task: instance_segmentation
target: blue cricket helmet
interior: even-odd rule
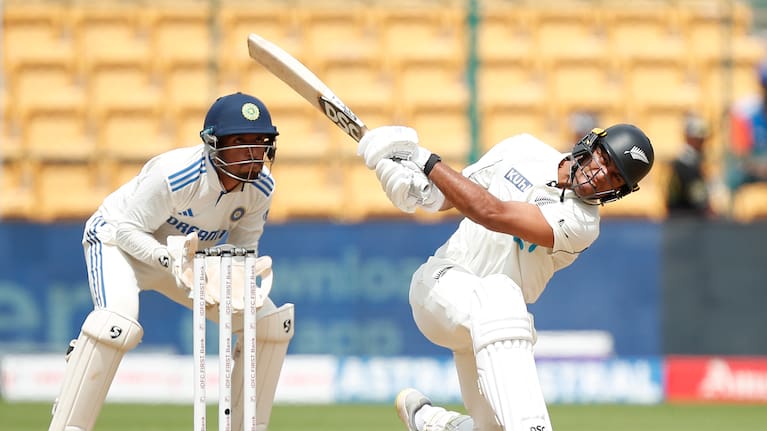
[[[271,115],[262,101],[253,96],[238,92],[217,98],[206,114],[201,135],[206,134],[218,137],[240,134],[263,134],[276,136],[279,134],[276,127],[272,123]]]
[[[259,179],[261,168],[255,165],[274,161],[276,154],[276,138],[278,134],[277,128],[272,124],[271,115],[262,101],[253,96],[239,92],[218,98],[208,110],[200,136],[205,145],[213,164],[220,173],[243,182],[253,182]],[[255,143],[242,143],[225,146],[220,145],[222,137],[244,134],[262,135],[262,140]],[[244,149],[250,150],[250,157],[245,159],[235,159],[227,157]],[[258,158],[255,154],[258,148],[264,148],[263,156]],[[242,170],[242,165],[247,167],[247,173]]]

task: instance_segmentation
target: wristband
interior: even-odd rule
[[[432,153],[429,157],[424,166],[423,171],[423,172],[427,178],[434,167],[434,166],[442,160],[440,156],[434,153]]]

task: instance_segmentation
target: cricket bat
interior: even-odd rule
[[[326,84],[296,58],[278,46],[258,35],[251,33],[248,38],[248,48],[250,57],[258,62],[278,78],[284,82],[326,116],[347,134],[358,142],[368,130],[364,123],[332,92]]]

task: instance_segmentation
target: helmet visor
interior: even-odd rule
[[[275,135],[250,134],[248,135],[236,135],[225,137],[212,143],[208,143],[209,152],[213,164],[219,171],[228,176],[242,182],[252,182],[258,179],[264,163],[271,163],[275,146]]]
[[[587,201],[598,201],[602,203],[617,199],[621,196],[626,184],[625,180],[618,166],[613,162],[605,148],[598,144],[593,147],[587,147],[587,153],[573,160],[573,168],[571,178],[571,188],[580,199]]]

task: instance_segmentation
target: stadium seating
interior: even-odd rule
[[[74,35],[74,44],[76,52],[77,67],[80,74],[90,76],[101,64],[134,64],[144,68],[148,67],[150,60],[149,51],[150,47],[140,10],[134,7],[108,3],[101,7],[87,7],[75,8],[70,12],[70,17]]]
[[[300,11],[300,22],[305,42],[301,59],[320,73],[326,64],[337,62],[346,63],[352,61],[362,61],[373,62],[381,56],[379,29],[375,26],[373,18],[361,5],[355,6],[344,3],[343,7],[320,7]],[[301,53],[292,53],[296,55]]]
[[[43,221],[49,221],[59,219],[81,219],[96,210],[105,196],[111,191],[109,182],[103,171],[103,167],[98,164],[89,162],[66,162],[53,161],[39,163],[34,168],[36,202],[34,210],[34,218]]]
[[[38,160],[77,161],[89,160],[95,152],[95,142],[89,134],[86,121],[81,107],[74,105],[69,107],[58,107],[54,106],[35,110],[25,117],[24,126],[22,130],[22,144],[27,158]]]
[[[246,50],[246,43],[249,33],[255,33],[275,43],[298,58],[303,58],[302,32],[298,24],[298,14],[296,8],[285,7],[285,5],[259,4],[256,8],[250,3],[235,3],[223,2],[216,15],[219,28],[223,30],[220,47],[217,58],[221,72],[226,75],[241,75],[252,62]]]
[[[22,159],[16,159],[2,158],[2,162],[0,165],[0,188],[3,192],[3,197],[0,201],[0,218],[7,219],[33,219],[33,210],[37,201],[32,184],[34,172],[31,168],[28,160]]]
[[[412,61],[420,61],[453,62],[463,63],[466,57],[465,38],[462,10],[458,8],[448,8],[390,7],[379,7],[373,12],[378,14],[378,23],[381,33],[381,39],[380,52],[385,53],[384,59],[391,69],[397,69]]]
[[[136,106],[125,108],[118,108],[111,110],[99,119],[98,145],[102,155],[108,158],[131,161],[144,161],[155,155],[173,148],[175,141],[173,135],[157,109],[150,106]],[[192,136],[187,142],[194,143],[201,142]]]
[[[503,63],[515,63],[529,66],[536,56],[533,15],[530,8],[506,5],[505,7],[485,8],[481,13],[481,24],[478,29],[477,40],[478,57],[482,67],[490,64]]]
[[[468,114],[472,93],[469,81],[470,35],[465,6],[461,1],[371,2],[356,6],[342,2],[221,0],[218,4],[195,0],[179,0],[140,5],[129,2],[5,2],[3,10],[3,69],[0,156],[9,169],[3,184],[13,190],[40,190],[38,184],[24,180],[30,169],[64,173],[85,192],[106,183],[108,189],[129,179],[146,159],[166,149],[196,144],[206,110],[219,95],[237,91],[252,93],[266,102],[280,131],[277,169],[290,174],[276,203],[274,218],[325,217],[348,220],[401,215],[387,201],[373,175],[359,166],[355,143],[286,85],[246,55],[246,36],[253,31],[280,45],[314,70],[370,128],[391,123],[415,126],[426,146],[458,165],[465,164],[472,138]],[[751,35],[753,11],[742,1],[723,8],[715,2],[632,1],[604,0],[597,9],[590,3],[566,0],[513,2],[488,0],[480,3],[475,54],[480,149],[484,151],[501,139],[527,131],[566,152],[572,145],[568,121],[571,112],[596,111],[603,123],[633,122],[646,130],[656,145],[658,161],[668,161],[680,150],[683,115],[694,110],[716,121],[736,98],[759,91],[754,68],[766,55],[761,40]],[[605,210],[607,216],[662,218],[662,184]],[[1,214],[20,216],[49,196],[28,192],[29,200],[0,208]],[[85,178],[96,169],[76,169],[96,160],[112,174],[106,181]],[[46,203],[45,218],[74,217],[74,211]],[[328,188],[332,204],[311,203],[321,188]],[[294,176],[317,185],[308,199]],[[750,206],[736,197],[734,214],[751,214]],[[715,172],[723,150],[718,146],[708,153]],[[444,215],[418,215],[425,221],[438,219]],[[713,136],[724,136],[717,120]],[[83,217],[92,211],[82,199]]]
[[[211,12],[207,3],[199,2],[192,7],[186,7],[182,4],[156,6],[148,9],[146,15],[147,25],[150,29],[151,58],[153,62],[153,68],[156,73],[161,73],[176,64],[188,64],[207,65],[214,60]]]
[[[344,192],[344,179],[345,173],[340,167],[324,160],[317,160],[305,162],[292,162],[288,160],[281,160],[273,165],[272,174],[276,181],[275,191],[269,217],[270,221],[279,222],[289,219],[312,218],[334,218],[345,211]]]
[[[15,3],[11,5],[6,5],[2,8],[3,18],[2,22],[3,40],[2,54],[5,73],[12,76],[18,72],[18,68],[27,64],[36,64],[59,65],[66,69],[71,70],[74,65],[74,54],[72,45],[67,38],[63,28],[64,20],[69,11],[62,3],[31,3]]]
[[[767,219],[767,184],[761,183],[754,183],[741,186],[734,195],[732,205],[732,215],[735,220],[740,222],[747,223],[761,219]]]

